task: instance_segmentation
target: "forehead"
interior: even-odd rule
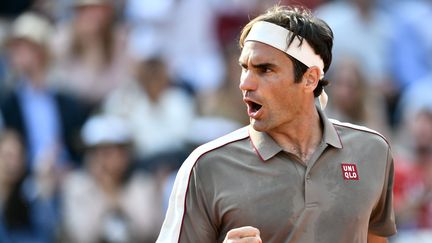
[[[262,63],[271,63],[277,65],[286,65],[287,63],[291,63],[291,61],[287,55],[287,54],[269,45],[260,42],[254,41],[247,41],[245,43],[240,56],[239,61],[242,63],[252,62],[253,64]]]

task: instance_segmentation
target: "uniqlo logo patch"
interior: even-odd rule
[[[355,164],[342,163],[341,165],[342,171],[343,176],[344,180],[359,180],[359,175]]]

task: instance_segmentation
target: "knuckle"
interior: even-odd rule
[[[231,238],[235,235],[236,231],[235,229],[232,229],[228,231],[226,235],[227,238]]]

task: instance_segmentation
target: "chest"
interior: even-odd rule
[[[353,154],[327,151],[309,166],[305,166],[283,154],[276,156],[263,164],[262,161],[251,162],[245,163],[244,168],[231,168],[227,170],[232,173],[238,170],[237,176],[228,180],[220,181],[216,191],[217,198],[215,208],[221,230],[223,236],[230,229],[247,225],[258,227],[261,231],[263,239],[271,240],[271,242],[283,242],[302,230],[314,228],[314,232],[323,232],[333,227],[350,230],[346,228],[362,228],[366,230],[373,209],[382,192],[384,179],[385,167],[382,162],[375,161],[376,158],[365,156],[353,157]]]

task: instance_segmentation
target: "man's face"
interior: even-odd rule
[[[13,67],[18,73],[27,74],[36,68],[38,68],[45,61],[44,57],[43,48],[40,46],[26,39],[17,39],[12,42],[10,46],[9,55],[10,61]]]
[[[244,101],[247,107],[247,111],[251,124],[255,130],[268,132],[272,131],[276,131],[294,120],[298,114],[302,112],[302,105],[306,95],[302,88],[302,83],[294,83],[294,70],[293,63],[286,54],[279,50],[268,45],[253,41],[247,41],[244,46],[241,54],[239,60],[242,70],[239,86],[242,92]]]

